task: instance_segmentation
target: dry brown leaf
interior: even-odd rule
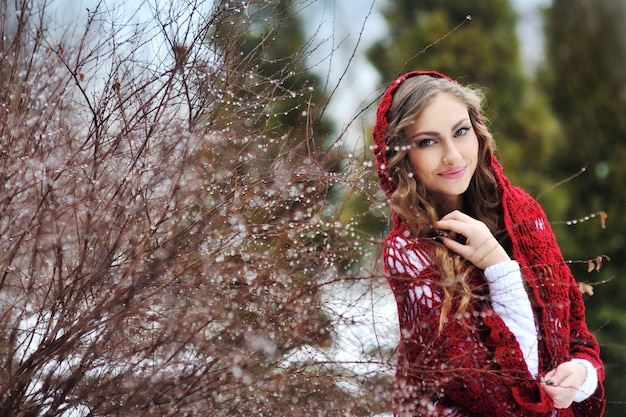
[[[606,212],[602,211],[601,211],[597,214],[600,216],[601,220],[601,226],[603,229],[606,228],[606,222],[607,216]]]
[[[602,265],[603,256],[598,256],[595,261],[596,263],[596,271],[599,271],[601,269]]]
[[[594,294],[594,291],[593,286],[587,283],[582,282],[578,282],[578,287],[582,294],[587,294],[591,296],[595,295]]]

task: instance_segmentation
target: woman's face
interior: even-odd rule
[[[414,174],[421,183],[431,192],[447,212],[456,209],[462,209],[462,200],[461,196],[468,188],[477,166],[479,147],[478,139],[472,125],[466,105],[454,97],[447,94],[442,93],[435,96],[429,105],[425,107],[413,123],[405,129],[406,136],[411,147],[407,154]]]

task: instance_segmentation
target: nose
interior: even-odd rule
[[[444,147],[444,152],[442,156],[442,161],[444,164],[454,166],[458,164],[462,157],[461,154],[457,148],[453,143],[449,143]]]

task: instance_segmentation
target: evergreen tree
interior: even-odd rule
[[[596,289],[597,295],[589,300],[587,313],[590,329],[597,329],[607,367],[606,383],[608,404],[606,416],[623,415],[623,407],[610,401],[621,401],[624,395],[626,352],[623,348],[626,329],[626,315],[621,307],[626,297],[626,283],[618,278],[626,265],[624,256],[626,219],[622,214],[626,199],[623,185],[626,180],[626,168],[623,163],[626,152],[626,119],[623,114],[626,107],[626,32],[623,23],[626,18],[626,3],[608,0],[555,0],[545,13],[547,63],[541,77],[554,110],[559,117],[566,140],[560,146],[558,153],[564,157],[554,159],[554,171],[565,177],[587,166],[586,172],[563,186],[572,202],[567,211],[568,217],[574,219],[603,210],[608,213],[607,229],[602,231],[593,221],[562,231],[568,252],[579,258],[588,257],[590,250],[611,256],[612,261],[604,266],[603,276],[616,276],[609,283]]]
[[[392,0],[382,12],[389,23],[389,35],[372,46],[368,53],[369,58],[387,83],[401,72],[417,69],[437,70],[465,84],[477,84],[485,88],[487,100],[487,108],[484,115],[498,144],[499,152],[507,173],[514,183],[523,187],[532,195],[538,195],[555,181],[546,175],[549,163],[559,139],[559,132],[544,97],[524,74],[521,66],[519,43],[516,32],[517,15],[507,0],[490,0],[482,2],[444,0],[444,1],[429,0],[416,2],[408,0]],[[562,208],[561,198],[555,192],[545,196],[542,202],[548,209],[548,213],[559,213]],[[460,25],[453,33],[447,34]]]

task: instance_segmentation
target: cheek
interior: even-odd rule
[[[420,152],[419,154],[415,154],[410,156],[409,160],[414,178],[423,184],[431,181],[432,173],[436,168],[436,164],[433,164],[433,157],[426,152]]]
[[[428,162],[427,158],[424,157],[423,152],[417,153],[419,152],[414,152],[408,155],[409,160],[412,170],[413,174],[419,177],[426,169]]]
[[[472,140],[468,141],[467,145],[465,148],[465,153],[464,151],[466,158],[467,158],[475,162],[478,160],[479,150],[479,144],[478,140],[476,136],[474,136]]]

